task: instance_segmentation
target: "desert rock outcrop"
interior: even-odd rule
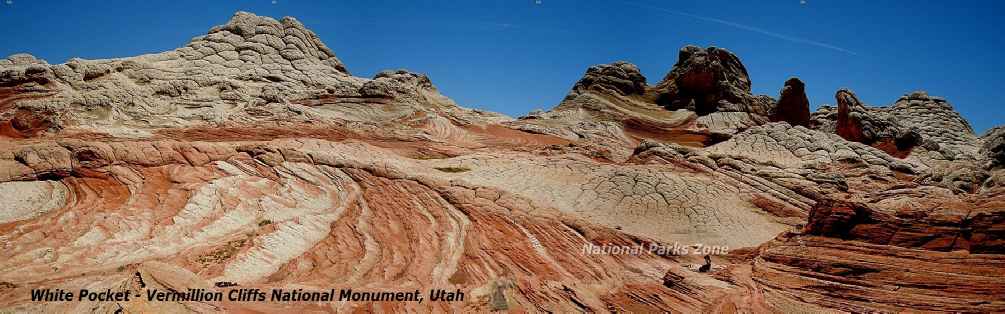
[[[712,128],[741,129],[766,122],[774,104],[774,100],[766,96],[755,96],[751,94],[751,83],[747,72],[737,56],[725,49],[714,47],[702,48],[688,45],[680,50],[677,62],[672,69],[656,87],[656,102],[672,110],[687,109],[695,112],[703,118],[701,122]]]
[[[991,168],[999,168],[1005,164],[1005,127],[1000,126],[990,130],[981,138],[983,143],[980,151],[986,161],[986,167]]]
[[[809,101],[805,93],[805,84],[798,78],[793,77],[785,81],[784,86],[780,92],[780,96],[777,104],[774,108],[770,118],[773,122],[784,121],[794,126],[798,125],[808,127],[810,118]]]
[[[921,90],[900,97],[888,110],[891,116],[904,126],[917,129],[922,137],[920,146],[929,153],[924,157],[940,160],[976,160],[979,147],[978,139],[969,123],[953,109],[952,105],[943,98],[931,96]]]
[[[908,155],[913,148],[921,143],[922,138],[920,133],[914,128],[902,125],[883,108],[873,108],[867,107],[860,101],[854,93],[846,89],[842,89],[836,92],[837,108],[823,107],[815,114],[813,127],[819,129],[835,133],[848,140],[862,143],[879,148],[893,155],[901,157]]]
[[[239,12],[226,23],[172,51],[120,59],[71,61],[54,65],[22,53],[0,61],[0,196],[0,312],[474,312],[795,312],[1003,311],[1005,172],[1001,171],[1004,132],[999,127],[979,139],[947,102],[916,92],[888,108],[867,108],[848,91],[838,92],[839,109],[825,108],[809,117],[801,80],[787,80],[777,107],[771,97],[751,95],[749,77],[736,56],[722,48],[685,47],[670,74],[656,86],[649,86],[637,67],[624,61],[590,67],[558,106],[517,119],[462,107],[440,93],[428,76],[404,70],[383,71],[370,78],[354,77],[313,32],[293,18],[275,19]],[[399,291],[460,288],[468,296],[461,302],[148,302],[144,297],[126,302],[31,302],[30,290],[38,288],[172,290],[277,289]],[[605,253],[601,247],[644,248],[622,254]],[[699,269],[708,254],[708,273]]]
[[[866,195],[867,203],[823,200],[812,210],[806,227],[800,232],[785,234],[761,247],[753,268],[755,281],[763,283],[768,295],[785,295],[801,298],[812,298],[815,303],[847,312],[916,310],[946,312],[1000,312],[1005,305],[998,296],[1005,290],[1002,253],[1003,241],[1002,227],[1005,214],[1001,209],[1002,192],[967,199],[954,197],[935,190],[916,190],[893,189]]]
[[[576,91],[581,91],[592,88],[600,90],[605,93],[615,92],[624,95],[641,95],[645,93],[647,85],[646,80],[636,65],[622,61],[619,61],[611,64],[597,65],[589,68],[583,78],[580,79],[572,89]]]
[[[700,115],[706,115],[714,112],[731,110],[767,114],[767,104],[755,103],[750,94],[751,83],[747,72],[737,56],[725,49],[716,47],[702,48],[688,45],[680,50],[677,62],[672,69],[657,86],[663,92],[659,97],[658,102],[672,109],[685,108],[696,112]]]

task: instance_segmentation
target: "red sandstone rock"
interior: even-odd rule
[[[911,149],[921,143],[921,136],[916,129],[903,126],[884,112],[867,109],[850,90],[842,89],[837,92],[835,96],[838,104],[836,123],[836,133],[847,140],[871,145],[899,157],[905,157]]]
[[[797,81],[788,81],[773,118],[786,123],[767,123],[769,100],[750,96],[750,81],[739,59],[724,49],[684,48],[677,66],[659,86],[648,86],[636,67],[626,63],[592,67],[558,108],[520,120],[460,107],[440,94],[427,76],[406,71],[381,72],[372,79],[354,77],[321,41],[294,18],[277,20],[241,13],[180,49],[159,54],[112,60],[77,60],[55,66],[22,54],[0,61],[0,217],[0,310],[15,312],[471,312],[503,311],[522,312],[900,312],[904,311],[1003,312],[1005,178],[996,163],[1000,136],[993,134],[983,141],[988,168],[938,159],[898,159],[902,135],[866,116],[851,92],[839,92],[837,128],[829,133],[805,128],[805,98]],[[463,302],[146,302],[31,302],[31,288],[163,290],[231,288],[392,290],[461,289],[467,296]],[[693,247],[728,246],[729,254],[711,256],[710,272],[696,272],[706,253],[637,252],[629,254],[591,254],[588,247]],[[655,103],[661,91],[694,111],[669,111]],[[969,138],[936,141],[959,146],[942,152],[977,150]],[[968,181],[948,170],[974,169]],[[94,119],[110,112],[116,119]]]
[[[780,95],[778,102],[773,109],[771,116],[771,121],[784,121],[794,126],[797,125],[808,127],[810,118],[809,103],[808,99],[805,93],[805,84],[797,78],[793,77],[786,81]]]

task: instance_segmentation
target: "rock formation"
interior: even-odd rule
[[[656,87],[656,102],[672,110],[687,109],[695,112],[707,121],[702,121],[711,127],[735,128],[740,129],[766,122],[775,102],[768,96],[755,96],[751,94],[751,83],[747,72],[737,56],[725,49],[714,47],[702,48],[688,45],[680,50],[677,62],[672,69]]]
[[[622,61],[619,61],[611,64],[597,65],[589,68],[583,78],[579,80],[573,88],[574,91],[584,91],[592,88],[603,93],[617,93],[621,95],[641,95],[645,93],[647,85],[646,80],[636,65]]]
[[[917,129],[922,137],[921,146],[925,151],[930,152],[924,157],[940,160],[973,160],[977,158],[978,142],[977,137],[969,123],[953,109],[952,105],[944,99],[940,97],[929,96],[926,92],[918,91],[900,97],[888,110],[892,118],[905,126]]]
[[[31,133],[72,124],[89,131],[133,138],[147,136],[150,128],[213,126],[269,121],[330,122],[338,123],[345,120],[386,121],[401,118],[417,111],[436,112],[440,115],[467,115],[450,111],[458,109],[449,100],[439,95],[425,76],[398,71],[378,74],[373,80],[352,77],[331,50],[296,19],[288,17],[279,21],[239,11],[226,25],[212,28],[206,35],[195,37],[184,47],[166,52],[122,59],[92,60],[74,59],[65,64],[50,65],[26,55],[15,56],[5,62],[10,65],[0,76],[0,93],[16,93],[16,109],[0,117],[0,121],[12,121],[13,133]],[[399,106],[382,110],[365,109],[386,105],[392,95]],[[31,117],[24,117],[23,112],[31,112]]]
[[[1005,163],[1005,127],[999,126],[988,131],[981,139],[983,143],[980,151],[982,156],[986,161],[985,163],[987,168],[1001,168]]]
[[[885,108],[874,108],[866,107],[851,90],[841,89],[835,95],[838,106],[836,111],[829,107],[823,107],[814,114],[813,128],[835,133],[848,140],[874,146],[896,156],[903,157],[910,153],[913,148],[921,143],[921,135],[915,128],[904,126],[889,114]]]
[[[810,118],[809,101],[805,93],[805,84],[796,77],[792,77],[785,82],[784,86],[780,92],[780,96],[777,104],[773,109],[770,120],[774,122],[784,121],[794,126],[798,125],[808,127]]]
[[[403,70],[384,71],[371,78],[354,77],[314,33],[292,18],[273,19],[239,11],[229,22],[173,51],[120,59],[71,61],[54,65],[22,53],[0,61],[0,212],[0,310],[12,312],[485,312],[489,311],[556,312],[1004,312],[1005,171],[1001,170],[1004,132],[999,128],[978,139],[965,121],[941,99],[913,92],[888,108],[867,108],[848,91],[838,92],[839,109],[825,108],[809,117],[802,81],[787,80],[778,104],[766,96],[751,96],[749,76],[737,57],[722,48],[685,47],[670,74],[656,86],[649,86],[636,66],[623,62],[591,67],[557,107],[518,119],[459,106],[439,92],[428,76]],[[30,291],[37,288],[150,291],[269,289],[396,291],[462,290],[468,297],[458,302],[235,302],[225,301],[31,302]],[[604,253],[603,247],[644,248],[624,254]],[[704,273],[688,267],[704,261],[711,266]]]
[[[774,100],[767,96],[755,96],[751,94],[751,84],[745,68],[734,54],[725,49],[715,47],[703,48],[687,46],[680,50],[677,62],[663,80],[655,86],[646,86],[646,79],[635,65],[622,61],[590,67],[558,106],[547,112],[536,112],[508,125],[524,131],[552,135],[597,146],[610,147],[609,143],[620,143],[616,146],[634,147],[643,139],[652,139],[664,142],[684,143],[690,146],[706,146],[728,139],[731,135],[748,128],[768,123],[770,118],[778,118],[782,121],[791,121],[793,125],[806,125],[798,121],[801,113],[809,110],[790,103],[785,109],[776,110]],[[626,159],[630,157],[630,150],[616,150],[608,152],[605,158]],[[790,89],[798,93],[794,84]]]
[[[870,204],[831,200],[819,202],[811,212],[808,223],[802,231],[783,235],[761,247],[759,256],[754,261],[754,279],[763,283],[767,294],[791,295],[798,290],[798,298],[813,298],[816,304],[846,312],[881,311],[898,311],[908,308],[921,311],[996,312],[1004,305],[1000,299],[991,296],[1002,293],[1005,286],[999,278],[1004,275],[1002,253],[1004,235],[1000,228],[1005,217],[1001,209],[1002,194],[986,195],[980,198],[958,199],[942,194],[937,190],[919,191],[890,190],[867,195]]]
[[[751,84],[748,74],[738,57],[727,50],[715,47],[710,47],[706,49],[694,46],[687,46],[680,50],[677,62],[674,67],[658,85],[662,92],[657,102],[672,109],[681,108],[686,108],[702,115],[733,109],[743,109],[748,112],[766,113],[766,105],[755,103],[750,94]]]

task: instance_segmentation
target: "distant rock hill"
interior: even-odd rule
[[[559,105],[515,119],[496,113],[460,107],[438,91],[429,76],[404,70],[386,70],[370,78],[356,77],[317,36],[294,18],[273,19],[239,11],[226,23],[172,51],[119,59],[70,61],[56,66],[22,53],[0,61],[0,196],[0,312],[34,313],[89,312],[163,313],[216,312],[591,312],[688,313],[711,312],[1005,312],[1005,127],[996,128],[979,137],[946,100],[915,91],[882,108],[865,105],[848,88],[835,92],[836,105],[810,112],[803,81],[795,77],[781,83],[778,96],[752,95],[750,76],[738,57],[724,48],[684,46],[666,77],[651,86],[635,65],[622,61],[590,67]],[[147,302],[31,302],[30,291],[39,287],[144,292],[213,288],[219,285],[251,289],[390,291],[462,290],[467,296],[462,302]],[[689,265],[702,264],[709,255],[709,272],[696,272]]]
[[[406,117],[418,111],[461,116],[463,120],[476,119],[439,94],[426,76],[405,71],[389,71],[368,79],[350,76],[345,66],[319,38],[294,18],[288,17],[279,21],[239,11],[224,25],[212,28],[206,35],[195,37],[184,47],[166,52],[119,59],[97,60],[72,59],[65,64],[51,65],[27,55],[16,55],[0,63],[5,69],[0,76],[0,85],[19,95],[17,106],[23,123],[13,130],[17,133],[32,132],[42,127],[56,129],[71,125],[78,129],[126,137],[149,137],[152,130],[163,128],[248,124],[260,121],[317,121],[321,122],[348,121],[382,122]],[[398,106],[380,108],[393,97]],[[490,119],[503,117],[495,114]],[[32,120],[43,125],[32,125]]]

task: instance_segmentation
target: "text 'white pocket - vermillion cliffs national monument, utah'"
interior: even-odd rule
[[[979,136],[946,99],[911,90],[885,108],[862,103],[851,89],[835,90],[835,104],[812,112],[801,79],[778,82],[779,95],[753,95],[749,76],[739,57],[724,48],[685,46],[666,76],[651,85],[636,66],[624,61],[590,67],[559,105],[518,118],[461,107],[439,92],[428,76],[403,70],[384,71],[371,78],[356,77],[314,33],[294,18],[273,19],[239,11],[226,23],[174,50],[120,59],[70,61],[56,66],[22,53],[0,61],[0,297],[0,312],[182,313],[187,312],[637,312],[1004,312],[1005,302],[1005,129],[999,127]]]

